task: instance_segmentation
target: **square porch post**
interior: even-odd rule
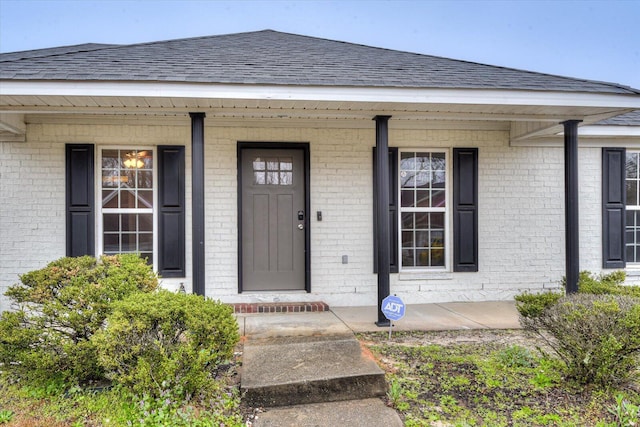
[[[582,120],[568,120],[562,123],[564,126],[564,155],[565,177],[565,218],[566,262],[566,293],[576,293],[578,290],[579,268],[579,194],[578,171],[578,124]]]
[[[192,268],[192,293],[200,295],[205,295],[205,286],[204,267],[205,263],[204,250],[205,217],[204,198],[204,123],[205,113],[190,113],[191,120],[192,140],[192,144],[191,148],[192,154]]]
[[[375,325],[382,327],[390,325],[390,321],[386,318],[382,312],[382,300],[388,296],[390,292],[390,240],[389,217],[389,169],[388,128],[388,121],[391,116],[376,116],[374,119],[376,123],[376,157],[375,161],[376,173],[376,188],[377,204],[376,208],[377,220],[376,228],[377,242],[377,276],[378,318]]]

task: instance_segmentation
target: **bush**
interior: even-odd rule
[[[158,284],[157,277],[150,267],[138,255],[126,255],[104,256],[99,260],[88,256],[74,258],[66,257],[53,262],[41,269],[20,276],[21,282],[9,288],[5,295],[13,300],[15,311],[4,312],[0,318],[0,362],[9,367],[16,376],[41,379],[56,377],[73,383],[102,378],[102,371],[97,361],[97,353],[90,339],[103,325],[105,319],[110,312],[112,303],[136,292],[155,290]]]
[[[199,296],[160,291],[152,294],[136,294],[114,304],[114,310],[107,320],[107,327],[93,337],[92,341],[99,350],[100,363],[107,371],[108,377],[140,394],[147,394],[157,398],[168,388],[178,390],[186,396],[193,393],[214,374],[219,365],[231,358],[233,350],[239,339],[238,327],[231,307]]]
[[[626,295],[640,297],[640,287],[636,286],[627,286],[623,284],[626,278],[626,272],[619,270],[606,274],[595,275],[587,271],[580,271],[578,283],[578,292],[581,293],[603,295]],[[566,286],[566,278],[563,277],[562,284]]]
[[[550,307],[556,303],[564,294],[552,292],[546,292],[544,293],[536,294],[526,293],[515,296],[516,303],[516,307],[522,317],[529,318],[540,316],[546,308]]]
[[[617,385],[631,380],[637,375],[640,352],[640,301],[636,298],[624,295],[608,295],[574,294],[559,299],[558,302],[546,308],[540,313],[535,312],[531,315],[522,315],[521,320],[524,327],[537,333],[546,341],[567,366],[569,376],[583,384],[593,383],[605,386]]]

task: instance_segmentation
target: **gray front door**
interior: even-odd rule
[[[245,148],[240,150],[241,186],[241,291],[305,290],[306,250],[305,173],[305,157],[303,149],[266,149]]]

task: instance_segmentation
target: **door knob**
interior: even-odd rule
[[[299,225],[297,226],[299,230],[303,230],[304,228],[304,224],[300,223],[301,224],[297,224]]]

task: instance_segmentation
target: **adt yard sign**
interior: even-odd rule
[[[398,297],[394,295],[390,295],[382,300],[382,308],[381,310],[387,319],[394,321],[398,320],[404,317],[405,311],[405,306],[402,300]]]

